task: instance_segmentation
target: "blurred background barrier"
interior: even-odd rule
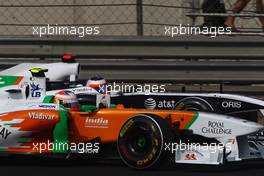
[[[264,77],[264,49],[263,51],[264,42],[263,37],[237,36],[230,37],[226,36],[218,37],[214,39],[206,36],[181,37],[177,38],[147,37],[122,36],[122,37],[98,36],[87,39],[65,38],[40,38],[22,37],[18,38],[0,37],[0,69],[2,70],[23,62],[58,62],[62,55],[67,54],[71,54],[76,56],[77,61],[81,63],[81,79],[86,79],[95,75],[99,75],[111,81],[137,82],[144,83],[148,82],[152,83],[156,82],[174,84],[224,84],[247,85],[262,85],[261,88],[259,86],[255,87],[263,93]],[[233,89],[238,91],[239,89]]]
[[[244,60],[240,61],[236,60],[223,60],[219,61],[215,60],[208,60],[204,59],[196,60],[170,59],[161,59],[157,60],[149,59],[76,59],[81,65],[80,79],[86,82],[88,78],[95,76],[100,76],[105,78],[111,83],[119,83],[156,84],[166,84],[166,91],[181,92],[220,92],[240,94],[262,97],[264,98],[264,61],[258,60]],[[60,62],[59,58],[6,58],[3,60],[0,59],[0,70],[6,69],[22,62],[39,63]]]
[[[240,14],[231,14],[238,17],[235,24],[240,31],[234,33],[230,36],[218,36],[214,38],[207,36],[177,36],[170,39],[166,33],[166,27],[188,26],[201,27],[206,25],[211,26],[222,26],[227,16],[232,13],[231,9],[236,0],[212,0],[217,2],[217,6],[207,6],[203,3],[208,0],[72,0],[0,0],[0,71],[23,62],[57,62],[63,54],[75,54],[82,67],[80,79],[86,79],[95,75],[100,75],[111,81],[142,83],[163,83],[168,86],[168,90],[192,92],[219,92],[240,93],[251,95],[264,96],[264,42],[262,26],[257,18],[264,16],[256,11],[256,0],[252,0]],[[71,27],[99,27],[100,31],[99,35],[82,37],[72,36],[41,36],[33,35],[34,29],[49,25],[54,27],[58,26]]]
[[[164,36],[164,26],[190,25],[195,26],[199,26],[203,25],[206,12],[217,17],[217,12],[221,12],[216,5],[203,10],[203,0],[95,0],[35,0],[0,0],[0,35],[14,36],[21,35],[32,35],[32,27],[37,26],[44,26],[48,24],[52,25],[71,26],[100,26],[100,35],[107,35],[150,36]],[[236,26],[243,31],[249,31],[260,32],[262,28],[257,18],[261,14],[257,14],[255,0],[252,0],[242,13],[236,21]],[[224,0],[224,6],[228,14],[235,0]]]
[[[149,37],[145,36],[141,37],[135,36],[117,36],[113,37],[109,36],[92,36],[88,38],[64,37],[41,38],[23,37],[0,37],[0,57],[3,58],[9,57],[32,58],[58,58],[65,54],[70,54],[75,55],[79,58],[88,58],[107,59],[111,58],[126,59],[136,58],[139,59],[159,59],[163,60],[168,59],[186,59],[199,61],[199,59],[220,60],[234,59],[239,60],[264,60],[264,42],[263,37],[255,36],[221,36],[214,38],[206,36],[181,36],[173,38],[153,37]]]

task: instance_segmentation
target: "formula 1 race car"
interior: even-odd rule
[[[191,93],[154,93],[146,92],[148,93],[140,92],[131,93],[115,92],[109,92],[107,89],[107,83],[104,79],[100,78],[94,78],[87,81],[87,86],[80,86],[75,88],[67,89],[73,92],[77,95],[79,103],[83,105],[98,105],[96,99],[96,94],[110,94],[110,97],[100,102],[103,107],[109,107],[109,101],[114,104],[122,104],[124,107],[129,108],[157,110],[191,111],[210,112],[232,116],[243,119],[258,123],[264,125],[264,101],[249,97],[238,95],[224,94],[214,93],[209,94],[203,93],[189,94]],[[258,134],[250,135],[248,137],[248,141],[250,144],[250,150],[254,151],[258,153],[257,145],[260,144],[264,145],[264,132],[260,131]],[[53,95],[58,91],[56,90],[54,91],[48,91],[48,95]]]
[[[252,121],[257,122],[264,124],[264,121],[262,121],[264,113],[264,101],[258,99],[240,95],[225,94],[215,93],[168,93],[166,92],[162,93],[140,92],[127,93],[121,92],[108,91],[107,94],[110,94],[111,103],[116,104],[123,104],[127,108],[167,110],[192,111],[213,112],[219,114],[231,115]],[[107,90],[105,90],[108,85],[106,81],[102,78],[93,78],[88,80],[86,86],[79,85],[74,88],[62,89],[63,90],[69,90],[74,92],[77,96],[80,104],[86,105],[95,103],[95,98],[90,95],[101,94],[105,94]],[[53,95],[59,90],[54,90],[52,91],[48,91],[48,94]]]
[[[96,94],[97,106],[84,106],[78,107],[77,98],[73,92],[67,91],[61,91],[53,96],[46,96],[45,88],[46,80],[43,73],[48,70],[38,69],[31,69],[32,77],[28,77],[0,76],[4,80],[10,83],[3,86],[0,90],[0,95],[2,102],[0,106],[0,153],[7,155],[18,154],[48,154],[52,156],[62,155],[66,158],[74,154],[103,158],[113,155],[117,145],[118,156],[129,166],[138,169],[143,169],[158,165],[165,162],[171,157],[174,157],[175,163],[214,164],[220,164],[226,161],[237,161],[256,158],[264,158],[263,147],[261,144],[256,145],[256,151],[251,151],[249,145],[247,138],[248,134],[255,134],[264,129],[264,126],[257,123],[224,115],[202,112],[188,112],[164,110],[127,109],[120,105],[112,105],[103,109],[100,105],[100,100],[105,100],[108,95]]]
[[[264,124],[261,120],[263,115],[264,101],[249,97],[237,95],[214,93],[171,93],[165,92],[161,93],[141,92],[134,92],[130,93],[122,92],[111,92],[111,102],[114,104],[122,104],[127,108],[153,109],[166,110],[200,111],[207,112],[211,112],[239,117]],[[101,78],[92,78],[86,82],[92,81],[93,85],[97,85],[97,87],[88,85],[78,86],[78,81],[77,79],[80,72],[80,66],[77,62],[76,64],[74,56],[68,55],[64,55],[62,58],[63,63],[39,64],[20,64],[17,66],[1,72],[0,75],[25,76],[30,76],[30,72],[27,71],[32,68],[46,68],[50,71],[46,74],[48,79],[47,90],[51,90],[49,94],[53,94],[57,92],[57,90],[69,89],[77,94],[80,104],[90,104],[95,103],[95,99],[90,97],[91,94],[102,93],[99,88],[102,82],[106,84],[105,80]],[[0,80],[0,85],[4,82]]]

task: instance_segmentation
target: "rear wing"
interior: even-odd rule
[[[80,64],[78,63],[73,62],[73,60],[69,59],[69,60],[57,63],[50,63],[46,64],[42,63],[23,63],[2,71],[1,70],[0,75],[6,75],[20,77],[18,76],[25,77],[29,77],[32,75],[27,71],[34,68],[47,68],[50,72],[46,73],[46,77],[51,81],[77,81],[80,71]]]
[[[6,99],[11,101],[14,100],[27,100],[37,102],[42,102],[46,95],[46,80],[45,73],[48,72],[48,69],[38,68],[33,68],[28,71],[32,76],[27,77],[17,76],[0,76],[0,92],[1,100]]]

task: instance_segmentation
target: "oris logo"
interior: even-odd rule
[[[147,100],[146,98],[144,105],[146,109],[155,109],[157,105],[156,101],[152,98],[148,98]]]
[[[238,109],[242,107],[242,103],[238,101],[225,101],[223,102],[222,103],[222,107],[225,108],[237,108]]]

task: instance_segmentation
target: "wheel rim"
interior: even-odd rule
[[[158,122],[157,123],[155,117],[149,116],[144,114],[142,115],[133,117],[126,121],[121,129],[118,141],[118,151],[122,160],[129,166],[137,169],[141,169],[148,168],[152,166],[159,160],[162,153],[163,145],[163,134]],[[131,138],[131,134],[133,134],[134,138]],[[139,132],[136,135],[135,131]],[[148,135],[143,134],[147,132]],[[157,115],[156,118],[160,118]]]
[[[129,150],[133,156],[134,155],[138,156],[145,155],[148,151],[150,147],[151,149],[151,135],[149,134],[147,129],[145,128],[139,127],[141,128],[135,127],[130,132],[130,134],[132,134],[127,140],[129,148]]]

